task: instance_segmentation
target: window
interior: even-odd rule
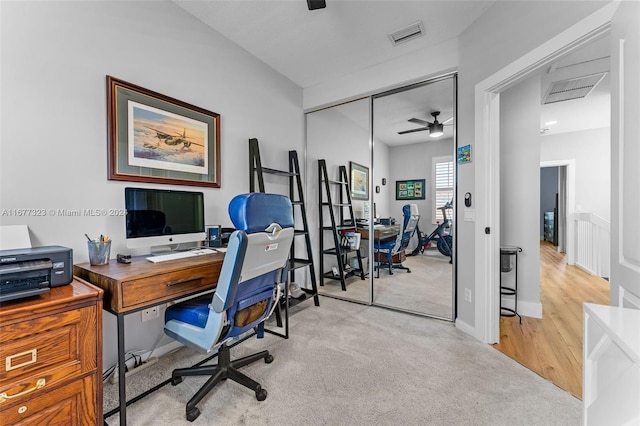
[[[453,155],[445,156],[433,157],[432,161],[433,179],[433,196],[432,200],[433,204],[433,224],[442,223],[444,219],[442,211],[440,208],[453,199],[454,195],[454,170]]]

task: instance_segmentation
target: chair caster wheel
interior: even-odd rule
[[[264,359],[265,363],[269,364],[273,362],[274,358],[271,354],[267,355]]]
[[[259,401],[263,401],[265,400],[267,396],[267,392],[266,389],[260,388],[255,392],[256,398]]]
[[[171,382],[172,386],[175,386],[179,384],[183,381],[183,378],[179,376],[177,377],[173,377],[171,378]]]
[[[197,408],[193,408],[192,410],[188,410],[186,413],[186,419],[190,422],[192,422],[199,417],[200,413],[199,409]]]
[[[407,273],[411,273],[411,270],[407,270]]]

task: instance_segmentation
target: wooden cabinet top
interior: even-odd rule
[[[22,318],[26,315],[36,316],[52,310],[58,310],[62,306],[66,305],[70,307],[81,306],[92,304],[102,300],[103,296],[103,290],[88,283],[78,277],[74,277],[74,279],[70,284],[51,288],[49,292],[40,295],[4,302],[0,304],[0,323],[5,324],[17,318]]]

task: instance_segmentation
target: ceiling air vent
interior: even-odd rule
[[[586,97],[604,77],[607,73],[598,73],[598,74],[552,82],[543,99],[543,104],[547,104],[582,98]]]
[[[424,24],[420,21],[395,31],[388,34],[388,36],[391,41],[393,45],[396,45],[419,37],[425,35]]]

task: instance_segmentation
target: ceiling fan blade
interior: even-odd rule
[[[402,131],[398,132],[398,134],[404,134],[416,132],[424,131],[428,130],[428,127],[425,127],[423,128],[414,129],[410,130]]]
[[[452,122],[454,117],[453,116],[448,119],[442,122],[443,125],[447,125],[451,123]]]
[[[428,126],[432,125],[432,123],[421,119],[416,118],[412,118],[408,120],[410,122],[421,125]]]

